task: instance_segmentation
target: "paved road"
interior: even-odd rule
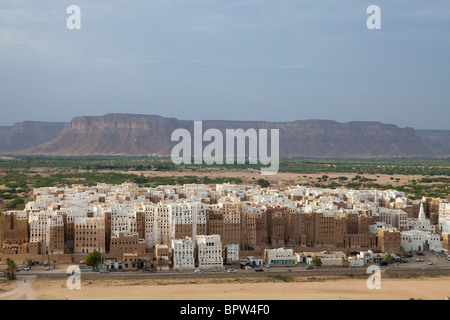
[[[255,268],[247,270],[241,269],[236,265],[226,266],[218,272],[205,271],[203,274],[196,274],[192,271],[177,272],[172,270],[168,271],[149,272],[137,271],[116,271],[107,273],[89,272],[81,272],[82,278],[102,277],[125,278],[139,278],[143,277],[156,278],[162,278],[166,277],[170,278],[179,277],[185,278],[192,277],[218,277],[222,278],[226,277],[265,276],[272,274],[278,275],[285,274],[296,276],[306,275],[307,276],[337,274],[365,274],[368,266],[360,268],[336,267],[328,267],[324,266],[307,271],[305,263],[301,263],[294,267],[273,267],[269,268],[263,267],[264,272],[255,272]],[[428,272],[437,271],[444,272],[448,271],[450,274],[450,262],[443,257],[434,256],[434,252],[426,252],[424,256],[415,256],[409,259],[409,263],[402,263],[387,267],[381,267],[381,269],[392,271],[399,274],[401,271],[410,272]],[[29,271],[21,271],[20,275],[36,276],[43,277],[67,277],[66,272],[68,265],[60,265],[53,269],[46,271],[44,267],[34,267]],[[416,258],[422,258],[425,262],[416,262]],[[228,269],[234,269],[237,273],[228,273]],[[428,266],[427,261],[436,263]]]

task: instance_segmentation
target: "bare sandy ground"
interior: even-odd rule
[[[131,171],[103,170],[97,171],[105,173],[112,172],[122,174],[130,174],[143,175],[146,177],[170,177],[191,176],[217,178],[241,178],[244,184],[256,185],[258,179],[262,178],[268,180],[272,186],[281,186],[281,187],[305,184],[313,184],[318,182],[317,178],[321,178],[323,175],[327,175],[329,180],[323,184],[329,183],[331,178],[348,177],[346,182],[350,182],[356,175],[375,180],[373,182],[382,185],[390,184],[394,187],[399,186],[410,185],[412,180],[416,180],[418,185],[429,185],[429,184],[417,182],[426,176],[420,175],[406,175],[396,174],[392,175],[382,174],[359,174],[355,172],[346,173],[342,172],[299,173],[283,172],[279,172],[274,175],[261,175],[259,170],[255,169],[235,169],[213,168],[205,168],[194,171],[185,170],[181,171]],[[59,171],[59,168],[36,168],[32,169],[43,176],[49,176]],[[338,180],[333,180],[338,183],[346,185]],[[447,176],[433,176],[433,178],[445,177]],[[7,188],[1,185],[0,188]],[[85,171],[80,169],[80,173]],[[3,173],[0,170],[0,175]],[[440,184],[438,181],[436,184]]]
[[[9,282],[0,286],[0,300],[36,300],[36,297],[34,295],[34,289],[32,288],[32,284],[33,280],[31,278],[26,280],[17,280],[13,282]]]
[[[274,175],[261,175],[259,170],[250,169],[242,170],[221,170],[217,168],[201,171],[189,171],[185,170],[181,172],[177,171],[110,171],[116,173],[143,175],[146,177],[168,177],[191,176],[217,178],[238,178],[242,179],[244,184],[256,184],[257,180],[261,178],[265,179],[273,185],[282,186],[291,186],[305,184],[313,184],[318,182],[317,178],[321,178],[323,175],[327,175],[329,179],[333,178],[344,177],[348,178],[347,182],[351,182],[351,179],[358,175],[358,173],[344,173],[326,172],[310,174],[306,173],[301,173],[279,172]],[[361,177],[376,180],[372,182],[382,185],[390,184],[395,187],[396,186],[410,185],[412,180],[419,181],[426,176],[420,175],[407,175],[367,174],[359,174]],[[416,183],[420,185],[427,185],[423,183]],[[445,176],[432,176],[435,178]],[[339,183],[338,179],[334,181]]]
[[[223,282],[212,283],[215,280],[195,281],[186,281],[182,283],[175,281],[119,280],[115,279],[107,280],[82,280],[81,290],[69,290],[66,285],[66,279],[50,279],[36,278],[25,284],[19,282],[14,285],[7,284],[0,293],[0,299],[74,300],[209,300],[352,300],[407,300],[411,298],[429,300],[443,300],[450,295],[450,277],[426,277],[413,279],[381,279],[381,289],[368,290],[365,279],[335,279],[322,281],[317,278],[313,281],[302,280],[290,282],[233,283]]]

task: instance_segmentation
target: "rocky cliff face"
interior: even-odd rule
[[[402,128],[377,122],[359,122],[339,123],[334,121],[316,120],[287,122],[235,121],[203,121],[203,132],[210,127],[221,130],[225,138],[225,129],[279,129],[280,139],[280,157],[384,157],[439,156],[447,154],[439,146],[448,147],[448,131],[438,136],[442,143],[437,145],[433,144],[435,135],[422,133],[424,140],[411,128]],[[119,154],[134,155],[169,155],[176,142],[171,142],[171,133],[178,128],[186,128],[193,134],[194,122],[147,115],[108,114],[100,117],[82,117],[74,118],[71,123],[65,126],[59,124],[40,138],[41,144],[37,140],[40,131],[35,128],[29,132],[16,135],[14,139],[18,143],[22,154],[77,155],[115,155]],[[34,141],[24,142],[34,136]],[[35,144],[31,149],[25,147]],[[0,151],[4,152],[4,148],[0,146]]]
[[[0,127],[0,152],[5,153],[11,153],[30,148],[36,146],[54,139],[60,135],[66,123],[39,122],[27,121],[25,122],[18,123],[11,127]]]
[[[171,147],[169,146],[171,132],[177,128],[178,120],[170,118],[165,118],[158,116],[109,114],[101,117],[82,117],[74,118],[69,126],[64,129],[60,136],[53,140],[26,151],[35,154],[74,155],[115,155],[119,154],[134,155],[139,155],[158,154],[165,155],[170,154]]]
[[[440,153],[446,155],[450,155],[450,130],[414,130],[417,134],[426,144],[430,145]]]

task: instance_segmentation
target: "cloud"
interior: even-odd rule
[[[124,58],[118,58],[104,57],[100,57],[102,58],[93,59],[94,62],[102,64],[113,65],[127,65],[132,66],[146,64],[150,64],[161,63],[162,61],[163,60],[155,59],[146,59]]]
[[[287,65],[275,64],[259,64],[230,62],[216,61],[211,61],[196,59],[188,61],[195,64],[214,65],[236,68],[261,69],[271,69],[294,70],[298,70],[308,68],[312,67],[307,65],[301,64],[291,64]]]
[[[31,36],[28,32],[16,29],[0,28],[0,47],[6,48],[8,47],[14,49],[14,47],[21,48],[18,50],[25,51],[32,51],[30,52],[45,54],[49,52],[48,50],[50,42],[46,40],[38,40]]]

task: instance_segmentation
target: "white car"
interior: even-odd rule
[[[237,271],[233,269],[229,269],[228,272],[229,273],[236,273]]]
[[[266,265],[263,267],[270,268],[270,265]]]
[[[422,262],[425,260],[421,258],[417,258],[416,261],[417,262]]]

